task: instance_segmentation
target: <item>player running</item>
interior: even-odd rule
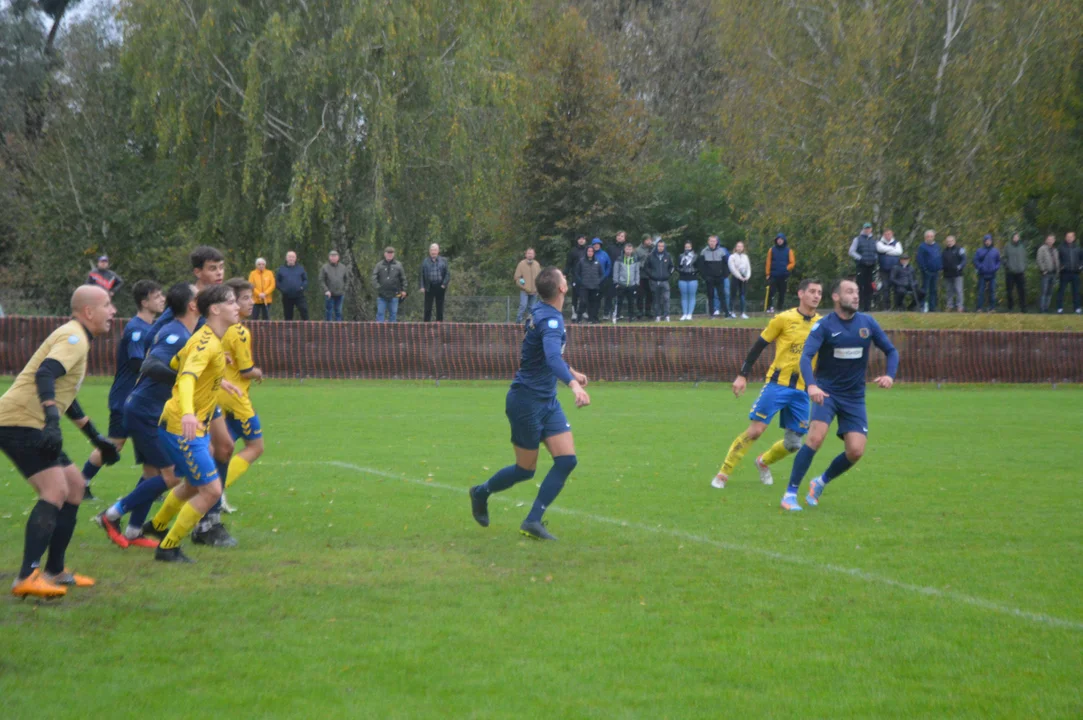
[[[108,439],[116,446],[118,452],[122,450],[128,437],[123,420],[124,403],[135,386],[146,351],[147,346],[151,340],[150,331],[156,316],[165,309],[165,297],[159,284],[149,280],[140,280],[133,286],[132,291],[138,312],[126,325],[117,347],[115,376],[108,397],[109,419]],[[94,449],[84,465],[82,473],[86,483],[85,499],[93,500],[90,484],[103,465],[101,450]]]
[[[66,594],[68,585],[85,587],[95,585],[93,579],[70,572],[65,565],[65,553],[75,529],[79,505],[84,497],[85,484],[81,474],[64,453],[60,417],[63,412],[91,439],[108,465],[117,462],[119,454],[115,446],[98,432],[79,406],[76,396],[86,373],[88,352],[92,338],[108,333],[116,311],[107,292],[100,287],[87,285],[77,288],[71,299],[72,319],[49,335],[0,399],[0,447],[37,493],[38,499],[27,519],[22,564],[11,589],[14,596],[58,597]],[[39,561],[47,549],[48,555],[43,574],[39,569]]]
[[[816,279],[805,279],[800,283],[798,291],[799,306],[774,317],[752,347],[733,385],[734,396],[740,397],[746,389],[747,379],[761,353],[771,342],[775,342],[775,357],[767,372],[766,383],[750,411],[748,428],[733,441],[720,470],[711,483],[714,488],[724,489],[732,473],[753,443],[764,433],[775,414],[779,414],[780,425],[785,431],[785,436],[754,461],[764,485],[774,484],[769,466],[799,449],[802,437],[808,432],[809,401],[800,369],[801,353],[813,324],[822,317],[815,312],[822,298],[822,284]]]
[[[835,311],[813,326],[801,356],[801,372],[808,382],[808,395],[813,403],[808,436],[794,460],[789,486],[781,502],[782,510],[801,511],[797,496],[801,483],[833,420],[838,418],[837,435],[844,440],[845,450],[834,459],[825,472],[812,480],[806,500],[810,506],[817,506],[826,485],[853,466],[863,455],[867,441],[868,423],[865,402],[865,382],[871,345],[875,344],[886,355],[887,365],[885,374],[874,379],[875,384],[884,389],[892,388],[899,363],[899,353],[872,316],[858,312],[859,286],[851,280],[838,280],[831,289]],[[814,375],[813,360],[819,358]]]
[[[591,399],[583,388],[588,381],[585,375],[570,368],[563,358],[567,338],[561,311],[568,288],[564,275],[556,267],[542,269],[535,283],[541,302],[534,307],[526,324],[526,334],[522,344],[520,367],[506,396],[506,412],[511,428],[511,439],[516,459],[515,463],[498,471],[488,481],[469,489],[473,517],[483,528],[489,525],[487,502],[491,494],[509,489],[515,484],[534,477],[540,443],[544,442],[553,459],[553,466],[544,478],[532,508],[519,530],[522,534],[538,540],[555,540],[542,523],[543,512],[554,502],[577,463],[571,428],[557,398],[557,379],[562,381],[574,391],[576,408],[589,405]]]

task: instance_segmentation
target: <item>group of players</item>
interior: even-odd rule
[[[217,249],[202,245],[189,255],[195,282],[178,282],[165,292],[153,281],[141,280],[131,288],[139,313],[128,322],[117,348],[115,378],[109,394],[109,435],[101,435],[75,399],[85,374],[92,338],[108,333],[116,311],[108,292],[96,286],[82,286],[72,294],[72,319],[48,336],[0,400],[0,447],[37,492],[39,499],[28,517],[22,565],[11,589],[15,596],[59,597],[71,586],[93,586],[94,579],[66,568],[65,552],[73,534],[79,507],[100,467],[117,463],[126,440],[131,439],[142,473],[133,491],[93,518],[117,546],[154,548],[156,561],[192,562],[179,546],[190,532],[194,542],[222,548],[237,544],[221,523],[225,492],[263,452],[262,426],[249,397],[250,383],[262,380],[262,371],[253,364],[251,331],[242,324],[253,313],[252,285],[239,277],[224,282],[224,255]],[[66,414],[92,442],[94,448],[81,473],[64,452],[59,415]],[[154,500],[164,494],[162,506],[151,520],[145,521]],[[123,532],[118,527],[125,514],[129,519]],[[237,440],[244,439],[244,448],[235,454]]]

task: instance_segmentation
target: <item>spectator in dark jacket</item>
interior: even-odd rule
[[[321,267],[320,274],[321,285],[325,296],[325,321],[343,321],[342,310],[348,275],[347,267],[340,262],[340,256],[337,250],[330,250],[328,262]]]
[[[871,223],[865,223],[859,235],[853,238],[849,251],[850,257],[856,261],[856,273],[860,296],[859,305],[860,311],[865,312],[869,311],[874,293],[874,276],[878,258],[876,243]]]
[[[703,278],[707,300],[707,308],[708,314],[718,317],[724,311],[728,317],[732,312],[729,302],[729,277],[728,258],[729,254],[726,248],[721,246],[717,235],[713,235],[708,238],[707,246],[700,251],[698,262],[698,268]]]
[[[650,284],[653,300],[653,311],[656,321],[660,321],[664,316],[666,321],[670,321],[669,313],[670,299],[670,279],[675,269],[672,259],[665,251],[665,241],[659,238],[654,245],[654,249],[647,257],[644,262],[643,270]]]
[[[577,319],[581,306],[585,305],[585,296],[581,297],[581,293],[578,284],[578,266],[581,259],[585,257],[587,246],[587,237],[580,236],[576,239],[576,243],[567,253],[564,271],[565,278],[570,285],[569,297],[572,303],[572,311],[571,318],[573,322]]]
[[[883,231],[881,238],[876,243],[879,266],[879,273],[881,284],[881,298],[880,305],[886,309],[892,306],[891,299],[892,293],[891,270],[899,264],[899,260],[903,252],[903,244],[895,238],[892,229],[888,228]]]
[[[301,320],[307,321],[309,319],[307,303],[305,294],[308,282],[307,274],[304,268],[297,263],[297,253],[291,250],[286,253],[286,263],[276,271],[276,287],[282,295],[285,321],[292,321],[295,307],[299,312]]]
[[[92,285],[96,285],[107,291],[111,297],[115,295],[116,291],[123,285],[123,281],[121,277],[110,269],[110,262],[107,255],[101,255],[97,261],[97,268],[89,273],[87,280],[85,284]]]
[[[636,248],[635,255],[640,265],[640,287],[637,299],[638,318],[646,318],[653,308],[653,299],[650,282],[643,271],[643,266],[648,256],[654,251],[654,241],[650,234],[643,234],[640,246]]]
[[[1020,313],[1026,313],[1025,274],[1027,264],[1028,254],[1026,246],[1021,240],[1020,233],[1014,233],[1010,242],[1004,248],[1003,256],[1006,279],[1006,288],[1008,308],[1008,313],[1013,311],[1013,295],[1017,295]]]
[[[681,321],[693,319],[698,283],[697,255],[694,250],[691,242],[685,242],[684,250],[679,257],[677,266],[679,275],[678,280],[682,312]]]
[[[1065,241],[1058,249],[1058,256],[1060,264],[1060,280],[1057,295],[1057,313],[1063,313],[1063,298],[1066,285],[1072,285],[1072,299],[1076,314],[1083,314],[1083,307],[1080,296],[1080,274],[1083,269],[1083,256],[1076,240],[1076,233],[1070,232],[1065,235]]]
[[[1040,312],[1047,313],[1051,305],[1054,283],[1060,272],[1060,265],[1058,251],[1055,245],[1055,237],[1052,233],[1046,237],[1044,244],[1037,251],[1037,263],[1041,278]]]
[[[937,312],[937,295],[939,274],[943,267],[941,250],[935,241],[936,233],[931,229],[924,232],[924,241],[919,247],[917,253],[917,264],[922,273],[923,281],[924,301],[923,312]]]
[[[988,312],[994,312],[997,304],[995,290],[996,275],[1000,268],[1001,260],[999,250],[993,245],[993,237],[990,233],[983,237],[983,246],[976,251],[973,261],[978,276],[977,311],[982,312],[985,306],[986,297],[988,297]]]
[[[910,256],[903,253],[898,264],[893,267],[890,275],[889,282],[893,290],[894,298],[894,309],[901,310],[904,306],[904,300],[909,299],[909,309],[914,310],[921,302],[923,292],[918,285],[916,269],[910,264]]]
[[[782,232],[775,237],[773,246],[768,250],[766,261],[766,274],[769,285],[769,291],[770,299],[768,313],[773,315],[776,306],[785,310],[785,298],[788,278],[795,266],[795,254],[788,246],[786,237]]]
[[[615,304],[616,292],[612,270],[624,255],[624,248],[627,243],[625,231],[619,231],[616,235],[613,242],[605,250],[610,260],[611,266],[610,272],[603,283],[603,316],[615,318]]]
[[[436,307],[436,322],[443,322],[445,293],[450,281],[450,271],[448,262],[440,253],[440,246],[436,243],[431,243],[429,250],[429,255],[423,260],[420,273],[420,290],[425,295],[424,308],[424,322],[432,321],[432,312],[434,302]]]
[[[583,291],[586,301],[585,312],[580,312],[579,321],[588,319],[592,322],[598,322],[601,287],[604,276],[604,270],[594,245],[587,248],[586,255],[579,263],[577,270],[578,281]]]
[[[965,248],[956,245],[956,237],[950,234],[945,240],[945,246],[941,254],[942,266],[946,287],[946,310],[950,312],[953,308],[959,312],[964,312],[964,283],[963,276],[967,263],[966,252]]]
[[[616,305],[613,318],[614,324],[623,306],[630,322],[635,316],[635,300],[640,283],[640,264],[635,255],[635,247],[629,243],[625,243],[623,257],[613,265],[613,279],[616,290]]]
[[[383,260],[377,263],[372,272],[372,281],[377,294],[377,309],[376,322],[384,322],[386,317],[388,321],[393,322],[397,321],[397,311],[399,302],[407,296],[406,290],[407,280],[405,271],[400,262],[395,259],[395,249],[390,246],[385,248]]]

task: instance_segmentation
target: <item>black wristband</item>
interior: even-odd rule
[[[60,420],[60,413],[58,405],[52,404],[44,407],[46,423],[54,422],[58,424]]]
[[[99,434],[92,421],[88,420],[80,429],[81,431],[89,440],[94,441],[98,438]]]

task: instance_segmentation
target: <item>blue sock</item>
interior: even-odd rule
[[[120,499],[112,508],[122,516],[142,506],[149,508],[154,499],[167,490],[167,486],[161,475],[150,478],[141,478],[135,489],[126,496]]]
[[[576,455],[555,456],[553,466],[547,474],[542,483],[536,499],[530,512],[527,517],[527,521],[540,521],[545,511],[555,500],[563,488],[566,480],[577,465],[577,459]]]
[[[85,463],[82,470],[82,474],[85,480],[89,484],[102,467],[92,464],[89,459]]]
[[[816,452],[807,445],[802,445],[793,462],[787,493],[797,494],[804,477],[807,473]]]
[[[506,490],[518,483],[533,478],[535,470],[528,470],[513,464],[498,471],[485,483],[478,487],[477,495],[484,499],[494,493]]]
[[[836,456],[827,469],[822,475],[822,479],[825,484],[829,483],[833,479],[844,473],[854,465],[847,457],[845,451]]]

